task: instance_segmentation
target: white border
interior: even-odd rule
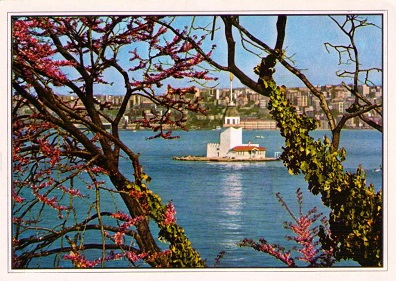
[[[27,13],[38,14],[55,13],[60,15],[73,13],[96,14],[129,13],[142,14],[208,14],[217,13],[230,14],[235,13],[250,14],[259,11],[266,14],[277,14],[281,13],[294,14],[384,13],[384,78],[383,89],[385,105],[384,110],[384,185],[385,206],[384,219],[385,224],[384,235],[385,246],[384,251],[384,267],[380,269],[339,268],[319,269],[210,269],[201,270],[185,269],[156,270],[152,269],[136,270],[121,269],[77,270],[30,270],[14,271],[10,270],[9,257],[9,249],[7,241],[10,236],[10,227],[7,221],[10,211],[7,207],[9,201],[8,192],[10,184],[10,131],[10,86],[7,82],[6,70],[1,72],[0,83],[2,89],[0,107],[0,135],[8,134],[6,140],[0,148],[0,206],[1,210],[0,223],[0,241],[3,250],[0,255],[0,280],[25,280],[55,278],[54,273],[62,273],[61,280],[68,280],[87,278],[94,278],[98,280],[105,280],[116,275],[123,278],[172,280],[176,278],[187,279],[217,278],[232,280],[253,280],[265,278],[272,280],[284,280],[294,278],[311,280],[333,280],[338,277],[344,280],[355,280],[359,279],[370,280],[396,280],[395,269],[395,244],[390,240],[395,232],[395,225],[391,224],[396,214],[395,209],[392,205],[393,199],[393,192],[388,189],[392,180],[393,163],[392,156],[394,149],[389,141],[394,134],[392,123],[395,101],[391,94],[396,94],[394,83],[396,78],[394,68],[396,61],[390,46],[396,46],[395,38],[389,35],[396,33],[393,28],[396,24],[396,1],[367,1],[335,0],[324,3],[320,1],[291,1],[281,0],[269,3],[260,3],[256,0],[239,1],[231,0],[211,1],[203,0],[197,1],[181,0],[161,1],[145,0],[143,4],[136,1],[90,1],[0,1],[0,33],[2,45],[0,49],[0,65],[8,69],[8,78],[10,74],[9,49],[9,13]],[[124,274],[134,274],[129,277]]]

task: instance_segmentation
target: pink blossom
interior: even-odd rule
[[[106,257],[105,258],[106,261],[117,260],[123,259],[122,258],[126,255],[123,253],[116,253],[112,250],[113,251],[110,251],[109,255]]]
[[[110,216],[116,219],[122,220],[124,221],[128,221],[132,219],[129,215],[126,214],[119,211],[116,213],[114,213]]]
[[[12,199],[17,203],[21,203],[25,201],[25,198],[22,197],[17,194],[13,188],[12,193]]]
[[[283,252],[282,250],[278,249],[271,245],[267,243],[263,243],[261,246],[261,251],[264,252],[265,252],[277,258],[289,266],[295,266],[294,261],[290,256],[290,252]]]
[[[125,234],[126,233],[120,232],[116,232],[118,233],[114,234],[113,238],[114,238],[116,245],[122,245],[123,243],[123,238]]]
[[[131,251],[126,253],[126,257],[131,261],[134,262],[136,262],[149,256],[147,255],[149,254],[145,253],[137,254]]]
[[[78,189],[68,188],[67,188],[64,186],[60,186],[60,189],[72,196],[80,197],[81,198],[85,197]]]
[[[42,195],[36,191],[38,190],[33,188],[33,193],[39,201],[52,208],[58,211],[58,216],[60,220],[62,217],[61,211],[67,210],[69,208],[58,204],[57,200],[58,200],[56,196],[49,198],[44,195]]]
[[[124,223],[119,227],[119,231],[121,232],[125,232],[129,227],[135,225],[140,222],[144,219],[142,216],[139,216],[135,218],[131,218],[129,215],[122,213],[119,211],[116,213],[114,213],[110,216],[112,217],[119,220],[124,221]]]
[[[264,239],[260,239],[260,244],[250,239],[245,239],[238,245],[251,247],[258,251],[264,252],[282,261],[290,267],[295,267],[296,265],[294,259],[303,261],[309,264],[309,266],[321,266],[325,265],[329,266],[335,262],[333,249],[327,250],[322,249],[319,245],[318,236],[318,226],[312,226],[318,219],[322,217],[322,213],[317,213],[317,208],[315,207],[308,211],[306,215],[302,215],[302,194],[299,188],[297,194],[298,202],[300,206],[299,216],[295,216],[293,212],[288,207],[278,192],[276,195],[281,203],[285,208],[293,219],[293,221],[285,224],[286,229],[292,230],[295,236],[286,236],[287,239],[294,241],[299,245],[291,249],[297,251],[300,255],[294,258],[291,258],[290,251],[286,251],[281,247],[277,245],[272,245],[268,243]],[[321,220],[325,227],[327,226],[326,220],[323,217]],[[330,232],[327,228],[327,233],[331,233]]]
[[[71,252],[67,255],[63,256],[63,259],[72,261],[73,265],[78,268],[90,268],[94,267],[101,262],[101,259],[99,259],[92,261],[87,260],[84,256],[79,253]]]
[[[173,224],[176,222],[176,218],[175,217],[176,211],[174,207],[174,206],[171,201],[167,204],[167,206],[166,210],[164,214],[164,219],[163,221],[164,225],[168,225]]]

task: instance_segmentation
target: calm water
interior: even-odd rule
[[[144,140],[151,132],[138,132],[122,131],[121,135],[124,142],[135,152],[141,152],[141,163],[146,171],[152,178],[150,188],[159,194],[165,203],[171,199],[176,207],[178,222],[185,230],[193,245],[207,261],[208,266],[212,265],[215,258],[220,251],[227,251],[217,267],[278,267],[284,265],[271,257],[248,248],[239,248],[236,244],[244,238],[258,239],[264,237],[269,243],[278,243],[287,247],[291,244],[283,236],[293,234],[283,229],[283,221],[290,221],[290,217],[277,200],[275,193],[280,192],[291,209],[297,211],[295,191],[301,187],[304,194],[304,210],[307,211],[316,205],[327,216],[328,210],[321,205],[320,199],[307,191],[307,185],[301,176],[291,176],[281,162],[241,163],[217,163],[173,161],[172,156],[195,155],[205,155],[207,142],[218,142],[219,131],[204,131],[174,132],[181,137],[177,140]],[[344,164],[344,168],[353,172],[360,163],[367,171],[367,183],[373,183],[379,189],[382,184],[382,173],[374,172],[382,163],[382,135],[375,131],[360,131],[348,130],[343,133],[341,145],[347,149],[347,159]],[[243,141],[257,143],[267,148],[267,156],[272,157],[276,151],[281,151],[283,140],[278,131],[244,131]],[[330,132],[326,131],[316,131],[311,135],[317,139]],[[354,262],[347,261],[337,265],[341,266],[355,266]],[[125,172],[130,171],[130,163],[121,166]],[[254,138],[260,134],[265,138]]]
[[[245,238],[255,239],[264,238],[270,243],[276,243],[289,248],[295,245],[287,241],[284,236],[293,234],[283,229],[283,222],[292,220],[279,203],[275,195],[279,191],[291,209],[297,212],[298,208],[295,193],[298,187],[302,189],[304,196],[304,212],[316,206],[327,216],[330,211],[322,206],[320,199],[308,192],[307,185],[301,176],[291,176],[281,162],[235,163],[190,162],[172,160],[173,156],[194,155],[205,155],[207,142],[218,142],[219,131],[205,131],[175,132],[181,139],[173,140],[145,140],[151,133],[147,131],[132,132],[122,130],[121,135],[124,142],[135,152],[141,152],[141,163],[145,172],[153,179],[148,186],[160,196],[165,204],[171,199],[176,207],[178,222],[184,229],[194,248],[198,250],[209,266],[213,265],[214,260],[220,251],[226,252],[217,267],[280,267],[284,264],[271,257],[248,248],[239,248],[236,244]],[[382,164],[382,135],[375,131],[351,131],[343,131],[341,146],[347,149],[347,159],[344,165],[345,169],[353,172],[360,163],[367,171],[367,181],[374,184],[378,190],[382,184],[382,173],[373,171]],[[281,150],[283,140],[278,131],[244,131],[244,143],[251,141],[267,148],[267,156],[272,157],[274,153]],[[126,212],[121,198],[111,196],[101,196],[101,210],[114,211],[115,206]],[[31,267],[54,267],[52,257],[40,259],[30,264]],[[44,223],[58,226],[59,222],[54,212],[49,212]],[[130,162],[124,161],[121,165],[121,169],[132,178],[132,168]],[[86,232],[87,241],[101,243],[100,236]],[[77,216],[80,220],[88,215],[86,208],[77,208]],[[312,136],[320,138],[329,133],[325,131],[315,131]],[[357,266],[354,262],[348,261],[337,264],[341,266]],[[71,267],[70,261],[60,261],[60,267]],[[100,257],[100,251],[92,256],[87,253],[88,260]],[[117,267],[126,265],[117,261],[107,265]],[[93,193],[86,203],[90,204],[95,197]],[[155,225],[151,225],[154,235],[158,233]],[[259,135],[265,138],[254,138]],[[35,235],[34,229],[30,235]],[[164,249],[168,246],[162,243]]]

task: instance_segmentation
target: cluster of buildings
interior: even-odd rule
[[[239,88],[232,90],[227,88],[223,89],[200,89],[196,88],[195,94],[191,94],[191,99],[197,97],[201,98],[201,106],[207,109],[207,115],[188,113],[189,117],[193,116],[194,118],[188,118],[200,121],[212,121],[219,126],[227,126],[232,124],[223,124],[223,120],[226,109],[232,99],[235,106],[238,110],[239,118],[239,127],[248,130],[255,130],[276,129],[276,123],[271,119],[267,106],[270,98],[261,95],[247,88]],[[323,112],[320,107],[319,99],[314,96],[308,88],[304,87],[295,87],[293,88],[287,88],[286,94],[288,98],[296,108],[298,112],[303,113],[320,121],[320,129],[328,129],[328,122]],[[156,113],[160,113],[162,109],[156,106],[154,102],[143,96],[135,95],[129,101],[123,123],[120,125],[126,129],[138,129],[137,125],[135,121],[141,119],[143,115],[149,118]],[[335,117],[341,118],[348,108],[355,102],[355,98],[345,87],[338,85],[325,85],[323,86],[317,86],[317,90],[321,91],[324,95],[331,111]],[[377,103],[382,104],[382,99],[383,95],[381,86],[370,87],[366,85],[359,86],[359,93],[373,104]],[[100,95],[95,97],[99,102],[111,104],[111,107],[115,109],[120,106],[123,100],[123,96]],[[355,128],[362,129],[370,127],[357,118],[352,118],[346,124],[346,128]],[[367,117],[378,124],[382,124],[382,117],[373,111],[367,113]],[[63,99],[72,100],[74,96],[64,96]],[[204,128],[197,126],[195,128],[208,129],[213,128]]]
[[[321,121],[321,125],[323,129],[328,129],[328,124],[326,118],[319,105],[319,99],[314,96],[307,88],[292,88],[287,91],[286,95],[299,112],[303,112],[308,116]],[[326,85],[324,86],[318,86],[316,89],[323,93],[331,111],[336,118],[340,118],[348,111],[345,111],[355,103],[355,97],[343,86]],[[359,94],[368,100],[371,104],[382,104],[382,100],[383,96],[382,87],[378,86],[370,87],[366,85],[361,85],[358,89]],[[346,128],[359,129],[371,128],[367,124],[363,122],[358,117],[347,120]],[[382,117],[374,111],[367,112],[367,117],[378,124],[382,124]]]
[[[298,113],[304,113],[308,116],[316,119],[320,121],[320,129],[328,129],[328,123],[326,117],[321,108],[319,99],[313,95],[311,91],[306,87],[294,87],[292,88],[287,88],[286,95],[287,97],[295,107]],[[355,101],[355,97],[344,86],[338,85],[325,85],[316,87],[317,90],[323,93],[331,111],[336,118],[341,118],[346,111]],[[267,109],[269,98],[258,94],[247,88],[235,89],[232,94],[235,101],[236,106],[241,109],[254,106],[259,108],[264,111]],[[254,116],[241,116],[241,126],[245,129],[276,129],[276,124],[270,118],[258,118]],[[378,86],[370,87],[366,85],[361,85],[358,89],[359,93],[372,104],[382,104],[382,87]],[[215,93],[216,104],[222,106],[228,104],[229,100],[228,94],[230,90],[226,89],[221,90],[217,89]],[[354,118],[347,121],[346,128],[355,129],[361,129],[370,128],[367,124],[359,120],[359,118]],[[374,111],[367,113],[367,117],[378,124],[382,124],[382,117]]]

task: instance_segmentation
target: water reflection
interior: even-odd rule
[[[242,222],[241,218],[242,210],[243,191],[242,182],[242,168],[241,164],[234,164],[229,166],[228,164],[227,171],[223,171],[219,178],[220,196],[221,200],[219,200],[220,218],[221,218],[218,222],[220,228],[223,234],[222,240],[220,244],[227,249],[235,248],[242,232]]]
[[[221,203],[224,205],[222,211],[231,216],[236,216],[240,215],[241,211],[242,203],[242,183],[241,179],[242,177],[241,172],[235,169],[231,169],[228,173],[224,173],[220,178],[219,186],[221,187],[221,194],[224,199]]]

